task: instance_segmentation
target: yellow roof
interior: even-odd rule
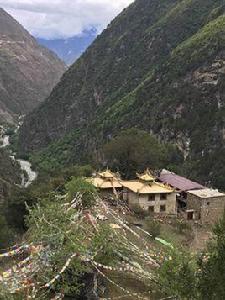
[[[100,177],[107,178],[113,178],[116,176],[109,170],[107,170],[103,172],[99,172],[98,174]]]
[[[144,174],[139,174],[137,173],[138,178],[143,181],[150,182],[155,181],[155,177],[153,176],[149,170],[150,169],[147,169]]]
[[[93,184],[96,188],[104,189],[113,188],[122,188],[122,184],[116,179],[114,178],[111,180],[107,180],[99,177],[95,177],[93,178],[87,178],[87,180],[88,182]]]
[[[170,193],[174,192],[174,190],[162,184],[154,182],[155,183],[149,184],[138,181],[121,181],[122,185],[135,193],[144,194]]]

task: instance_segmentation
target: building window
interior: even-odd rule
[[[187,220],[193,220],[194,218],[194,211],[193,210],[189,210],[185,213],[187,213]],[[200,218],[199,217],[199,219],[200,219]]]
[[[155,201],[155,194],[149,194],[148,197],[148,201]]]
[[[160,200],[167,200],[167,194],[160,194]]]
[[[165,205],[161,205],[160,208],[160,212],[165,212],[166,210],[166,206]]]
[[[150,213],[154,213],[154,206],[149,206],[148,210],[149,210]]]

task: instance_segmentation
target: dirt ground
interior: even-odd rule
[[[187,222],[187,229],[182,232],[182,233],[177,230],[177,228],[167,222],[163,222],[161,225],[161,237],[162,237],[172,243],[176,248],[177,245],[178,249],[181,246],[193,253],[196,253],[201,251],[205,248],[212,237],[212,228],[209,226],[202,226],[198,224],[196,224],[192,222]]]
[[[196,253],[204,249],[211,236],[211,228],[201,226],[192,222],[188,222],[182,219],[159,216],[145,216],[135,214],[126,207],[118,205],[112,205],[111,207],[115,213],[117,213],[125,222],[129,227],[142,237],[147,244],[152,253],[156,253],[163,254],[166,249],[165,246],[143,234],[139,228],[148,230],[148,223],[146,222],[150,217],[160,223],[160,232],[158,237],[172,244],[175,249],[184,248],[192,253]],[[159,294],[160,292],[157,286],[152,283],[152,286],[146,285],[142,282],[138,282],[136,278],[134,279],[131,274],[119,273],[110,273],[110,279],[114,281],[117,285],[122,285],[125,290],[129,291],[130,295],[124,295],[124,289],[123,291],[114,284],[109,283],[106,293],[111,298],[128,300],[131,299],[138,299],[137,294],[143,299],[149,299],[153,300],[160,299],[164,299],[165,295]],[[146,243],[142,244],[142,240],[137,240],[134,236],[127,232],[126,237],[140,249],[146,252]],[[107,216],[108,219],[101,221],[110,224],[116,221],[111,216]],[[123,229],[117,229],[120,231]]]
[[[203,226],[194,222],[190,221],[186,221],[181,218],[175,218],[163,217],[157,216],[159,217],[152,217],[159,221],[161,229],[160,230],[160,237],[164,239],[174,245],[174,246],[179,248],[181,246],[193,253],[199,252],[205,248],[208,242],[212,236],[212,226],[208,225]],[[142,226],[146,229],[145,226],[145,217],[138,217],[130,211],[129,214],[129,208],[122,208],[125,212],[122,213],[118,207],[114,207],[115,211],[123,218],[131,224],[138,224]],[[181,232],[179,230],[179,226],[176,225],[180,220],[187,225],[185,229]]]

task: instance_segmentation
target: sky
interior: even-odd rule
[[[0,7],[4,8],[9,13],[17,20],[33,35],[37,37],[48,39],[67,38],[82,34],[83,31],[95,27],[99,33],[109,24],[109,22],[134,0],[0,0]]]

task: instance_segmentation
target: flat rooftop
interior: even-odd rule
[[[205,189],[195,190],[188,191],[187,193],[192,194],[200,198],[207,198],[220,197],[225,196],[225,194],[223,193],[221,193],[217,190],[206,188]]]

